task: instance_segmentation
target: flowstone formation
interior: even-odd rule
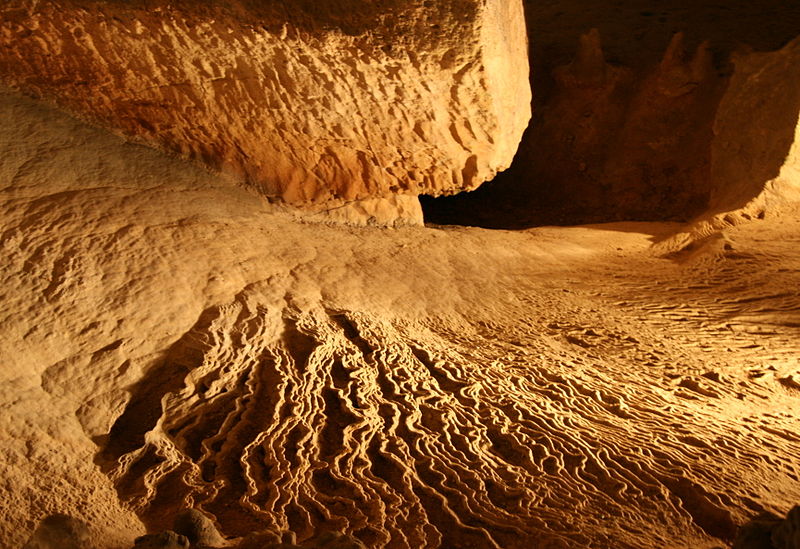
[[[282,539],[308,548],[326,533],[341,533],[370,548],[612,548],[687,547],[710,549],[733,541],[738,526],[766,510],[781,517],[800,497],[796,456],[800,450],[797,292],[797,222],[787,217],[710,243],[679,264],[652,257],[649,244],[676,229],[668,225],[518,231],[348,228],[297,223],[230,181],[97,130],[15,93],[0,93],[2,218],[0,417],[7,443],[0,446],[0,471],[9,495],[0,500],[0,546],[20,547],[44,516],[62,512],[88,524],[97,549],[127,548],[148,531],[143,543],[179,542],[177,514],[189,507],[213,519],[229,547],[253,548]]]
[[[450,194],[476,187],[510,164],[530,115],[526,29],[521,0],[453,1],[393,0],[389,2],[268,2],[159,1],[113,2],[90,0],[13,0],[0,6],[0,81],[37,96],[54,100],[69,110],[112,129],[234,175],[267,196],[277,198],[311,212],[331,212],[336,220],[421,223],[417,194]]]
[[[0,474],[0,547],[90,548],[381,549],[713,549],[743,543],[797,549],[800,455],[800,215],[796,139],[800,99],[794,85],[800,43],[769,53],[740,52],[724,87],[709,70],[709,50],[672,43],[663,59],[636,79],[604,54],[597,33],[587,34],[573,63],[558,63],[559,93],[541,117],[543,134],[564,137],[570,124],[583,141],[560,141],[563,162],[584,158],[615,167],[644,189],[642,162],[667,168],[692,146],[674,207],[707,199],[698,224],[636,223],[507,231],[413,226],[384,228],[301,222],[265,197],[296,204],[314,219],[413,221],[416,192],[445,193],[472,186],[498,167],[528,115],[527,65],[517,3],[486,0],[236,2],[41,0],[0,6],[0,78],[14,86],[0,89]],[[604,145],[592,127],[618,133],[620,149]],[[677,127],[672,140],[641,143],[649,131],[665,134]],[[565,174],[581,172],[578,164],[541,168]],[[615,111],[620,88],[632,118]],[[363,172],[358,150],[379,163]],[[699,108],[714,97],[713,113]],[[378,167],[397,181],[376,177]]]

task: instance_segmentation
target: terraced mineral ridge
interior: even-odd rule
[[[88,523],[96,549],[129,549],[135,536],[170,528],[177,513],[191,507],[214,519],[222,535],[232,540],[258,533],[306,541],[331,530],[353,536],[371,549],[501,548],[710,549],[730,544],[739,526],[765,510],[782,517],[800,498],[796,457],[800,451],[798,240],[800,212],[796,205],[698,240],[665,259],[654,256],[652,242],[665,243],[682,225],[635,224],[519,231],[410,227],[391,230],[297,223],[230,181],[80,122],[17,93],[0,93],[0,358],[0,547],[21,547],[41,519],[58,512]]]
[[[29,94],[55,99],[61,106],[112,129],[235,175],[266,195],[314,211],[331,211],[349,221],[422,221],[417,194],[449,194],[474,188],[509,166],[531,113],[526,27],[521,0],[462,0],[439,2],[424,0],[290,2],[243,0],[234,2],[188,1],[13,0],[0,6],[0,80]],[[341,207],[359,201],[352,209]]]

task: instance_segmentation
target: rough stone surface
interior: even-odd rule
[[[28,542],[24,545],[22,549],[85,549],[93,545],[88,526],[83,521],[64,514],[54,514],[45,518],[36,529]]]
[[[786,519],[776,526],[772,533],[771,539],[775,549],[800,549],[800,506],[795,506],[787,515]]]
[[[770,52],[741,52],[733,57],[734,71],[716,114],[711,151],[711,190],[709,207],[712,214],[745,208],[747,214],[756,215],[788,198],[800,199],[800,88],[795,85],[800,75],[800,37],[778,51]]]
[[[746,523],[739,528],[732,549],[800,549],[800,506],[794,506],[784,519],[770,513],[764,514]]]
[[[209,547],[219,547],[225,545],[226,541],[220,534],[213,522],[210,518],[201,512],[195,509],[186,509],[177,515],[173,527],[173,531],[186,537],[191,544]]]
[[[510,164],[530,115],[526,29],[521,0],[463,0],[433,3],[425,0],[289,2],[243,0],[231,3],[181,0],[168,3],[143,0],[132,2],[102,2],[94,0],[11,0],[0,5],[0,80],[33,94],[57,101],[60,105],[113,129],[236,175],[267,195],[315,211],[340,210],[344,204],[365,199],[382,199],[396,195],[446,194],[474,188]],[[380,214],[394,203],[349,213],[349,219],[414,216],[409,220],[419,222],[419,210],[404,205],[395,214]]]
[[[708,44],[701,44],[693,51],[687,51],[682,33],[675,34],[659,62],[638,71],[607,61],[599,32],[595,29],[581,36],[573,60],[552,70],[552,85],[545,103],[537,109],[512,166],[493,183],[476,191],[474,199],[455,197],[449,214],[446,199],[441,214],[431,211],[434,222],[440,214],[443,222],[472,206],[481,226],[514,228],[573,219],[583,223],[618,220],[687,220],[706,211],[709,199],[712,128],[716,106],[726,83],[714,70]],[[479,213],[483,201],[495,215]]]
[[[134,545],[134,549],[189,549],[190,545],[190,541],[184,536],[172,531],[166,531],[156,534],[149,534],[136,538]]]
[[[660,62],[649,68],[636,70],[607,61],[598,31],[592,31],[582,36],[572,62],[553,69],[553,84],[545,104],[538,109],[511,168],[496,180],[469,194],[424,202],[427,219],[440,224],[463,223],[495,228],[523,228],[539,224],[604,221],[625,219],[694,221],[716,225],[761,216],[781,208],[783,203],[800,201],[799,133],[800,93],[793,82],[797,80],[800,55],[800,38],[775,51],[757,52],[744,48],[733,55],[730,67],[724,74],[714,67],[709,46],[702,42],[692,54],[685,49],[682,34],[676,34]]]
[[[351,536],[336,532],[325,532],[314,539],[300,546],[304,549],[366,549],[363,543]]]
[[[707,204],[711,131],[715,105],[721,89],[707,45],[702,45],[694,52],[686,52],[682,34],[676,34],[660,62],[644,75],[635,75],[632,70],[608,64],[604,56],[599,33],[594,31],[582,37],[576,57],[570,64],[556,69],[553,98],[543,110],[520,152],[523,167],[517,172],[532,188],[531,201],[535,201],[537,192],[545,196],[548,203],[562,203],[584,213],[593,212],[619,219],[683,219],[702,213]],[[545,155],[549,162],[538,162]]]
[[[286,545],[292,547],[296,544],[292,543],[284,543],[280,535],[274,532],[266,531],[252,533],[245,536],[235,545],[236,549],[264,549],[270,547],[279,547],[282,545]]]
[[[261,531],[293,533],[299,546],[326,530],[357,537],[366,547],[604,548],[681,547],[708,549],[733,542],[736,526],[764,509],[783,515],[787,502],[800,501],[795,457],[800,453],[798,393],[779,381],[798,374],[798,223],[792,216],[727,229],[678,262],[652,257],[651,244],[679,229],[669,224],[632,224],[510,232],[413,227],[391,230],[298,223],[227,179],[98,130],[15,93],[0,95],[0,252],[0,404],[0,475],[8,489],[0,504],[0,547],[21,547],[41,516],[61,510],[88,521],[97,549],[129,548],[138,534],[168,530],[177,511],[189,507],[206,512],[229,540]]]
[[[707,187],[722,207],[756,213],[742,197],[752,192],[773,203],[764,218],[749,224],[710,223],[665,256],[654,253],[653,243],[678,242],[686,226],[660,223],[504,231],[410,227],[388,230],[301,223],[238,184],[242,173],[216,174],[105,132],[16,93],[0,91],[0,349],[0,547],[21,547],[40,518],[60,510],[87,520],[96,549],[129,548],[138,534],[172,529],[176,511],[194,507],[213,521],[234,547],[312,547],[319,543],[375,548],[614,549],[669,548],[715,549],[735,542],[737,526],[765,510],[781,517],[800,496],[796,458],[800,453],[797,357],[800,353],[800,207],[788,200],[794,177],[794,96],[774,97],[758,86],[789,86],[795,65],[791,46],[770,55],[742,53],[719,111],[719,134],[732,143],[758,144],[753,136],[782,128],[763,143],[773,162],[766,184],[749,177],[728,189]],[[625,149],[642,162],[643,119],[663,132],[660,107],[691,114],[695,79],[706,65],[703,48],[684,55],[677,40],[662,63],[636,84],[629,107],[642,120],[626,120]],[[285,32],[357,40],[378,40],[375,13],[402,15],[404,2],[361,3],[365,11],[342,17],[332,4],[297,0]],[[596,36],[589,34],[575,60],[556,73],[569,95],[592,102],[631,74],[603,57]],[[251,21],[255,9],[268,20],[279,3],[179,4],[159,13],[141,12],[148,33],[175,35],[171,15],[218,14],[223,22]],[[779,549],[797,549],[797,510],[785,520],[754,532]],[[65,22],[124,12],[131,2],[103,2],[84,12],[65,0]],[[140,539],[139,544],[186,546],[190,541],[174,533]],[[735,116],[759,116],[752,135],[736,136]],[[678,149],[669,142],[645,145],[669,162]],[[736,146],[693,156],[723,163]],[[390,215],[383,197],[357,215]],[[39,12],[2,12],[15,25]],[[679,142],[694,132],[678,119]],[[59,86],[79,88],[66,74]],[[73,36],[83,49],[90,34]],[[343,533],[320,541],[323,531]]]
[[[772,543],[772,534],[774,530],[782,521],[780,517],[770,514],[765,514],[750,521],[740,526],[733,544],[732,549],[775,549]]]

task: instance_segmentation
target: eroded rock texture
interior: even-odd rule
[[[511,168],[475,192],[437,201],[424,199],[427,219],[439,223],[460,223],[499,228],[625,220],[689,220],[747,207],[750,215],[765,202],[759,195],[772,187],[794,141],[798,110],[795,95],[795,38],[800,32],[800,7],[771,0],[757,8],[748,2],[734,1],[723,6],[710,2],[694,2],[690,9],[681,2],[663,3],[657,7],[639,0],[620,0],[612,12],[604,5],[581,0],[566,2],[528,2],[526,6],[532,35],[532,73],[536,91],[534,114]],[[780,178],[784,182],[791,180],[788,168]]]
[[[172,529],[175,515],[189,506],[213,517],[223,536],[246,536],[244,548],[279,538],[303,544],[330,530],[353,536],[371,548],[574,548],[718,547],[733,540],[737,526],[765,510],[782,516],[800,497],[796,456],[800,450],[797,269],[798,221],[791,217],[711,240],[678,263],[652,257],[648,246],[671,229],[658,225],[519,231],[349,228],[302,224],[272,212],[258,197],[196,167],[121,140],[14,94],[0,93],[0,196],[3,266],[0,272],[0,422],[6,442],[0,446],[0,471],[9,497],[0,498],[0,546],[19,547],[39,520],[51,513],[65,512],[88,523],[98,548],[127,547],[145,531]]]
[[[13,0],[0,6],[0,79],[27,92],[56,100],[59,104],[114,129],[242,177],[263,193],[316,211],[336,208],[351,201],[390,197],[394,195],[447,194],[475,187],[509,165],[531,112],[525,22],[520,0],[432,2],[419,0],[394,0],[390,2],[168,2],[102,2],[90,0]],[[350,217],[392,217],[379,209],[396,207],[397,198],[387,204],[368,203]],[[420,221],[420,212],[407,198],[394,215]]]
[[[787,198],[800,199],[800,88],[795,84],[800,74],[800,37],[776,52],[742,52],[733,57],[734,71],[716,114],[713,130],[709,206],[712,214],[741,209],[748,215],[760,215],[771,206],[777,206]]]

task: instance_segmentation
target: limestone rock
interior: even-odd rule
[[[134,549],[187,549],[191,546],[189,540],[184,536],[172,531],[167,531],[156,534],[150,534],[138,537],[135,541]]]
[[[232,4],[194,0],[115,2],[92,0],[12,0],[0,6],[0,80],[40,97],[51,98],[70,110],[143,141],[198,160],[244,179],[264,194],[316,211],[327,211],[353,201],[402,195],[443,194],[474,188],[510,164],[530,115],[526,29],[521,0],[431,2],[427,0],[287,2],[242,1]]]
[[[338,532],[324,532],[314,539],[300,546],[304,549],[365,549],[365,545],[355,538]]]
[[[681,34],[676,34],[659,63],[642,73],[606,62],[599,33],[595,30],[581,38],[577,53],[572,63],[554,70],[555,87],[552,98],[541,110],[522,148],[514,176],[531,187],[528,201],[565,204],[573,213],[591,219],[592,211],[600,219],[677,219],[690,217],[704,211],[708,194],[709,146],[715,103],[718,99],[721,84],[711,68],[711,60],[707,44],[692,52],[686,51]],[[541,157],[551,158],[550,162],[538,162]]]
[[[800,549],[800,506],[795,506],[784,519],[770,513],[766,513],[748,522],[740,527],[733,545],[733,549]]]
[[[24,545],[23,549],[85,549],[91,546],[89,528],[83,521],[64,514],[54,514],[45,518],[39,525],[28,542]]]
[[[782,522],[780,518],[771,514],[765,514],[746,523],[740,527],[735,538],[732,549],[774,549],[771,540],[773,530]]]
[[[365,549],[365,545],[352,536],[347,535],[340,532],[334,532],[328,531],[322,533],[315,537],[300,544],[295,543],[291,540],[285,539],[281,540],[280,537],[270,533],[260,533],[249,536],[238,545],[236,549]]]
[[[552,70],[553,85],[533,119],[511,168],[474,193],[437,201],[425,200],[426,219],[440,224],[463,223],[496,228],[521,228],[539,224],[625,220],[673,220],[728,225],[740,218],[763,217],[765,210],[777,210],[800,202],[800,132],[800,92],[795,84],[800,60],[800,37],[773,52],[755,52],[743,49],[733,55],[731,68],[723,72],[713,62],[712,49],[707,41],[688,49],[681,33],[675,34],[659,62],[640,68],[621,66],[606,59],[599,31],[593,30],[581,37],[572,61]]]
[[[280,535],[274,532],[268,531],[256,532],[244,537],[235,547],[238,549],[262,549],[274,547],[279,547],[284,543]],[[295,543],[286,543],[287,546],[294,547]]]
[[[800,115],[800,90],[795,84],[800,73],[800,37],[775,52],[754,52],[742,51],[734,56],[734,71],[727,89],[721,101],[714,121],[710,173],[711,180],[710,213],[714,214],[741,209],[753,217],[771,207],[779,207],[780,203],[800,199],[800,127],[797,120]]]
[[[513,232],[408,228],[392,231],[301,224],[272,212],[257,196],[190,164],[124,141],[19,95],[0,93],[0,243],[2,247],[0,336],[0,470],[6,497],[0,499],[0,547],[21,547],[30,517],[56,507],[89,520],[104,548],[129,547],[137,527],[131,509],[155,532],[170,528],[175,511],[197,505],[214,516],[226,535],[244,537],[254,531],[293,532],[304,542],[323,530],[357,533],[367,546],[449,547],[712,547],[728,541],[727,521],[800,499],[796,397],[778,383],[738,381],[753,363],[795,364],[798,353],[796,288],[798,223],[769,220],[731,235],[738,255],[753,258],[741,272],[728,260],[680,270],[648,255],[649,245],[670,227],[627,225]],[[732,380],[706,391],[710,355],[726,357],[713,365]],[[676,372],[682,382],[662,382],[663,372]],[[776,335],[747,331],[766,326]]]
[[[225,541],[219,532],[211,519],[201,512],[195,509],[186,509],[178,514],[175,520],[173,531],[186,537],[191,544],[209,547],[218,547],[224,545]]]

